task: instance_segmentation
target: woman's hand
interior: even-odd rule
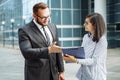
[[[63,59],[66,61],[76,62],[75,63],[77,62],[77,59],[73,56],[66,54],[63,56]]]

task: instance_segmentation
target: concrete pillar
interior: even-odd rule
[[[94,4],[94,12],[96,12],[100,13],[103,17],[106,23],[106,7],[107,9],[106,4],[106,0],[93,0],[95,1]]]

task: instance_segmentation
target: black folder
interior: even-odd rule
[[[78,48],[63,48],[62,51],[64,55],[67,54],[68,54],[80,59],[85,59],[85,55],[84,48],[82,47]]]

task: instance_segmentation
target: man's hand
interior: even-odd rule
[[[64,73],[63,72],[59,72],[58,76],[59,74],[59,79],[57,80],[65,80]]]
[[[56,42],[52,43],[52,44],[49,48],[48,46],[49,53],[58,53],[62,52],[62,48],[61,47],[56,45]]]

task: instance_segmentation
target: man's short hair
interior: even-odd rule
[[[42,2],[38,3],[33,6],[33,13],[36,14],[37,14],[38,10],[40,9],[44,9],[48,8],[48,5]]]

